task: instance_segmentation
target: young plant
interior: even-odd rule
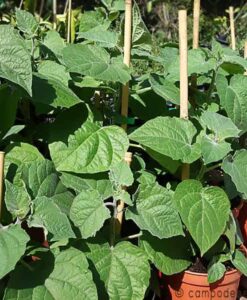
[[[179,58],[177,45],[170,44],[158,46],[152,38],[141,18],[138,7],[134,4],[132,43],[132,65],[130,69],[123,64],[122,24],[123,7],[119,1],[104,1],[104,7],[78,15],[80,23],[75,44],[66,44],[62,32],[56,32],[44,23],[39,24],[31,14],[21,10],[16,12],[14,25],[0,25],[0,66],[1,122],[0,126],[1,150],[6,151],[5,168],[5,204],[1,218],[0,239],[0,254],[2,261],[0,268],[0,292],[5,300],[27,297],[31,299],[144,299],[151,290],[150,279],[154,266],[167,275],[179,273],[199,263],[208,274],[209,283],[221,279],[227,268],[236,268],[247,275],[246,259],[240,250],[241,243],[231,209],[236,198],[247,198],[246,169],[247,152],[245,140],[247,127],[246,106],[246,59],[213,41],[212,49],[189,50],[189,79],[196,75],[198,86],[190,86],[190,120],[179,119]],[[128,118],[122,118],[119,113],[120,85],[130,81],[130,106]],[[190,163],[191,179],[181,182],[181,165]],[[134,155],[131,167],[123,159],[129,148]],[[101,102],[97,109],[94,105],[95,90],[101,91]],[[117,228],[118,215],[124,213],[121,234]],[[125,207],[119,212],[117,202],[124,199]],[[128,123],[128,133],[119,127],[120,123]]]

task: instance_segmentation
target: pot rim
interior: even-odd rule
[[[208,275],[208,273],[200,273],[194,272],[187,270],[184,271],[184,272],[189,274],[192,275],[196,276],[207,277]],[[226,276],[227,275],[231,275],[235,273],[240,273],[240,274],[242,273],[238,270],[236,269],[232,269],[234,270],[226,271],[224,275]]]

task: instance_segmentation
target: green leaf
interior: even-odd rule
[[[68,83],[71,78],[69,74],[66,70],[64,66],[59,64],[55,62],[50,60],[46,60],[46,61],[41,62],[38,67],[38,73],[45,76],[46,77],[53,79],[56,81],[60,81],[64,86],[68,86]]]
[[[219,63],[220,63],[222,68],[231,74],[234,74],[236,69],[237,73],[241,72],[243,73],[247,68],[247,64],[246,60],[242,57],[241,57],[237,51],[235,51],[228,47],[224,47],[219,43],[218,43],[214,40],[213,39],[212,50],[215,55],[215,56],[220,58]]]
[[[180,92],[179,90],[174,83],[165,78],[164,77],[153,74],[152,76],[151,74],[149,81],[155,93],[156,93],[160,96],[166,100],[171,102],[177,105],[180,105]]]
[[[105,207],[104,203],[102,200],[101,196],[97,190],[86,190],[81,193],[75,198],[71,207],[70,213],[70,217],[73,222],[80,230],[83,239],[85,239],[89,237],[94,236],[97,231],[102,227],[105,221],[111,216],[109,209]]]
[[[53,160],[58,171],[64,171],[78,173],[95,173],[107,171],[115,164],[122,160],[129,146],[128,140],[124,130],[116,126],[100,127],[94,123],[87,121],[74,134],[69,136],[68,142],[67,146],[64,142],[58,142],[52,143],[49,147],[52,159]]]
[[[39,197],[34,200],[34,211],[29,221],[29,227],[40,227],[45,229],[51,236],[51,241],[58,241],[64,239],[75,238],[74,232],[73,232],[68,218],[54,202],[50,199],[46,197]]]
[[[31,100],[35,103],[39,103],[49,105],[56,108],[59,107],[63,107],[68,108],[80,102],[80,99],[59,79],[55,78],[51,75],[46,76],[42,74],[35,73],[33,79],[33,96]]]
[[[133,184],[134,180],[134,178],[131,170],[127,162],[123,160],[122,160],[111,168],[110,173],[110,180],[117,185],[130,186]]]
[[[77,194],[81,193],[84,190],[97,190],[103,200],[105,200],[110,197],[112,196],[113,192],[111,183],[107,177],[100,174],[88,175],[77,176],[77,175],[66,173],[63,172],[61,178],[60,178],[63,184],[68,188],[73,189],[76,193]]]
[[[5,180],[5,203],[8,211],[12,214],[13,218],[17,217],[21,219],[24,219],[28,213],[30,209],[30,207],[31,199],[23,182],[21,186],[16,186],[18,185],[13,184],[7,180]]]
[[[167,71],[177,58],[179,55],[179,51],[178,47],[172,46],[167,46],[165,47],[160,49],[160,53],[158,59],[160,63],[164,66],[165,70],[166,71]]]
[[[173,196],[173,192],[155,183],[156,184],[145,185],[141,185],[135,198],[135,205],[132,209],[130,206],[126,212],[126,219],[131,219],[139,226],[141,230],[147,230],[153,235],[159,238],[169,238],[178,235],[183,235],[182,224],[179,215],[174,206],[172,200]]]
[[[212,131],[216,138],[221,141],[227,138],[234,137],[238,137],[240,131],[232,121],[232,120],[228,118],[217,113],[207,111],[202,114],[201,118],[200,118],[203,124],[211,131]]]
[[[118,38],[118,34],[115,32],[104,29],[103,26],[98,26],[96,27],[91,29],[85,32],[79,32],[78,34],[78,38],[83,38],[87,40],[95,42],[100,44],[100,46],[108,48],[113,48],[117,46]]]
[[[132,46],[133,48],[137,48],[148,51],[151,51],[152,45],[152,39],[151,35],[146,26],[143,20],[142,21],[141,13],[137,4],[135,1],[133,6],[132,13]]]
[[[52,162],[48,160],[44,160],[42,161],[35,161],[23,167],[21,176],[25,183],[33,200],[37,197],[43,197],[41,196],[51,197],[55,195],[67,191],[59,182],[59,178],[54,166]]]
[[[1,106],[0,115],[0,121],[1,119],[0,126],[0,137],[1,137],[14,125],[17,111],[18,103],[21,97],[20,92],[17,90],[12,90],[10,86],[6,85],[7,86],[1,85],[0,94],[0,108]]]
[[[188,76],[190,76],[193,74],[206,74],[210,71],[214,69],[215,67],[216,60],[214,59],[207,59],[205,52],[201,49],[190,49],[188,53]],[[177,57],[169,66],[167,70],[168,71],[170,80],[172,80],[179,81],[180,77],[180,67],[179,56],[177,56]]]
[[[104,18],[106,17],[104,13],[102,13],[102,10],[97,9],[94,11],[85,11],[80,19],[79,30],[79,34],[83,33],[81,32],[86,32],[92,30],[90,29],[95,29],[95,30],[99,28],[106,30],[108,29],[111,23],[108,19]]]
[[[228,220],[226,228],[224,234],[227,238],[229,243],[229,247],[232,254],[235,250],[236,244],[236,235],[237,229],[236,222],[232,213],[231,213]]]
[[[88,263],[84,254],[80,251],[73,248],[69,249],[61,252],[56,256],[55,261],[51,253],[46,254],[41,260],[36,262],[31,265],[32,270],[21,265],[17,267],[14,273],[12,274],[5,293],[4,300],[18,299],[41,300],[65,300],[69,299],[78,300],[84,299],[87,300],[98,299],[96,288],[93,281],[91,272],[88,269]]]
[[[174,160],[167,156],[161,154],[157,152],[152,150],[149,148],[146,149],[149,155],[161,165],[164,169],[169,171],[170,173],[175,174],[180,166],[181,166],[181,162],[179,161]]]
[[[44,39],[43,44],[46,48],[50,51],[59,59],[63,58],[62,57],[62,51],[65,47],[65,43],[64,40],[57,31],[53,31],[51,30],[49,31],[48,31]]]
[[[246,182],[247,170],[246,166],[247,162],[247,150],[241,149],[243,150],[238,151],[233,155],[235,156],[229,156],[224,159],[222,166],[223,171],[228,174],[231,178],[236,187],[238,192],[243,194],[245,199],[246,197],[247,199],[247,186]]]
[[[228,86],[226,82],[221,76],[217,76],[216,84],[222,106],[226,110],[227,114],[238,128],[245,132],[247,129],[247,114],[246,116],[247,106],[246,100],[247,94],[246,89],[247,81],[247,77],[244,75],[233,75]]]
[[[142,126],[130,134],[129,138],[154,151],[158,153],[169,157],[175,160],[180,160],[185,163],[190,163],[196,160],[200,157],[200,151],[197,144],[193,144],[193,140],[197,132],[196,128],[194,126],[190,121],[177,118],[163,117],[158,117],[154,119],[147,122]]]
[[[125,190],[121,189],[119,191],[115,192],[113,196],[116,201],[121,200],[126,204],[130,205],[131,207],[133,204],[130,194]]]
[[[63,51],[63,56],[64,62],[70,73],[71,72],[78,73],[84,75],[90,76],[94,78],[106,81],[119,82],[124,84],[130,80],[130,76],[128,68],[123,63],[111,60],[110,56],[106,50],[97,46],[89,45],[84,45],[78,44],[76,45],[70,45],[66,47]]]
[[[225,265],[221,262],[213,259],[210,263],[208,267],[208,282],[211,284],[221,279],[224,275],[226,271],[226,269]]]
[[[5,140],[11,137],[12,136],[17,134],[25,128],[25,125],[15,125],[11,127],[6,133],[3,137],[2,140]]]
[[[217,187],[209,187],[203,188],[201,182],[194,180],[185,180],[177,186],[174,196],[175,204],[183,221],[192,237],[200,249],[202,255],[208,251],[217,241],[224,231],[230,214],[230,203],[228,198],[224,191]]]
[[[36,161],[40,161],[44,160],[44,158],[37,148],[29,144],[25,143],[14,143],[8,148],[6,150],[7,153],[5,159],[5,173],[6,175],[8,169],[11,164],[15,165],[19,167],[32,162]]]
[[[18,9],[16,9],[16,15],[15,13],[17,24],[17,26],[19,30],[31,36],[37,31],[38,27],[38,23],[32,14],[27,11]]]
[[[226,156],[231,150],[231,145],[228,143],[224,141],[217,141],[217,138],[213,135],[204,135],[206,136],[202,136],[201,144],[201,148],[203,159],[205,164],[209,164],[213,162],[216,162],[220,160]]]
[[[13,270],[16,264],[22,256],[24,253],[26,249],[26,245],[29,240],[28,236],[25,232],[20,226],[21,225],[10,225],[9,227],[5,228],[6,227],[0,228],[0,255],[1,259],[0,270],[0,279],[2,278],[12,270]]]
[[[144,299],[145,292],[149,284],[150,270],[148,259],[144,252],[139,248],[128,242],[120,242],[112,249],[106,244],[86,244],[89,248],[87,255],[89,259],[93,261],[94,265],[99,276],[100,280],[104,282],[110,300],[117,299],[140,300]]]
[[[237,250],[236,249],[235,254],[232,260],[232,263],[236,269],[240,271],[244,276],[247,276],[247,259],[243,253],[239,250]]]
[[[14,28],[9,25],[0,25],[0,34],[1,38],[0,43],[0,77],[8,80],[22,87],[31,95],[32,93],[31,89],[32,83],[32,77],[31,58],[25,47],[24,41],[14,30]]]
[[[232,120],[226,117],[214,112],[207,111],[202,114],[200,120],[202,125],[207,128],[211,132],[202,136],[202,153],[205,164],[208,164],[213,162],[218,161],[225,157],[231,150],[231,144],[225,141],[228,138],[234,138],[238,137],[240,131],[232,121]]]
[[[161,240],[145,232],[140,239],[140,246],[146,253],[149,259],[155,266],[161,272],[166,275],[170,275],[174,274],[179,273],[185,270],[191,265],[192,261],[192,253],[188,239],[184,237],[179,236]]]
[[[81,102],[81,103],[77,104],[73,106],[68,109],[62,111],[56,115],[56,118],[53,123],[45,124],[40,127],[45,126],[43,134],[41,132],[42,137],[47,143],[51,143],[56,141],[60,141],[67,142],[69,135],[74,133],[77,129],[81,127],[82,125],[89,117],[90,112],[85,104]]]

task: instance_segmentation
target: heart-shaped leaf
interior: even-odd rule
[[[175,192],[174,197],[175,204],[183,221],[192,237],[200,249],[202,255],[214,245],[225,230],[227,221],[228,221],[230,212],[230,202],[225,192],[220,187],[209,187],[203,188],[200,182],[195,180],[186,180],[179,184]]]

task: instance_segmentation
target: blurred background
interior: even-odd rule
[[[228,43],[229,31],[228,9],[230,5],[235,7],[236,32],[238,43],[245,40],[247,37],[246,23],[247,19],[247,0],[235,0],[231,1],[227,0],[202,0],[201,3],[203,13],[201,19],[201,35],[200,39],[202,45],[207,45],[211,43],[212,36],[216,37],[224,42]],[[145,22],[151,33],[163,42],[166,41],[176,41],[178,32],[177,15],[177,10],[181,8],[187,8],[188,14],[192,16],[193,0],[135,0],[138,4]],[[33,13],[38,12],[42,2],[44,6],[43,11],[49,18],[49,11],[51,14],[53,0],[0,0],[0,14],[7,13],[15,8],[13,7],[19,7],[21,2],[23,2],[23,7]],[[102,5],[113,0],[73,0],[73,9],[89,10]],[[57,10],[58,14],[63,14],[66,0],[57,0]],[[189,34],[192,35],[192,18],[189,18]],[[242,48],[241,43],[237,47]]]

